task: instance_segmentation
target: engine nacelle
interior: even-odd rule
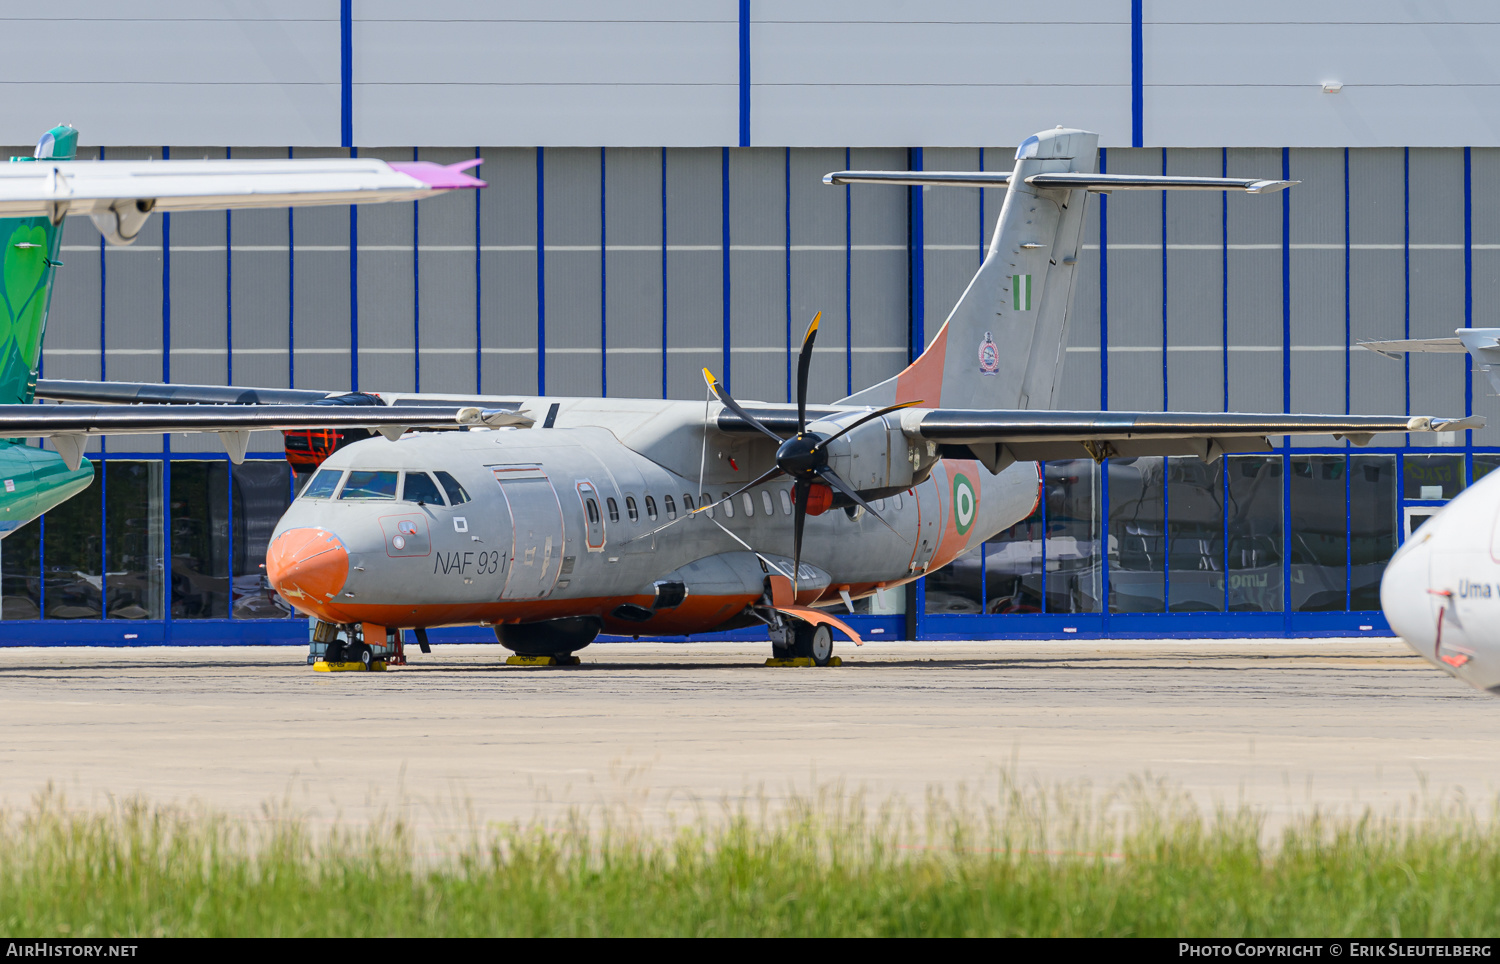
[[[156,203],[155,199],[117,200],[106,212],[91,214],[91,221],[110,244],[123,246],[133,243],[148,220]]]
[[[937,457],[937,448],[922,440],[910,438],[902,431],[899,412],[866,423],[831,443],[828,449],[829,467],[863,494],[900,491],[919,483],[927,477]],[[858,418],[857,414],[836,419],[821,420],[808,428],[822,435],[833,435],[841,426]]]

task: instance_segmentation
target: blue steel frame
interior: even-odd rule
[[[1379,612],[1163,613],[1044,613],[998,616],[925,614],[925,588],[919,582],[907,599],[918,638],[1160,636],[1285,636],[1390,633]],[[307,631],[302,620],[186,620],[168,618],[161,620],[5,621],[4,644],[280,642],[301,644]],[[1283,545],[1290,544],[1290,476],[1286,460],[1308,455],[1390,454],[1397,457],[1397,486],[1404,480],[1405,456],[1463,455],[1465,485],[1473,483],[1475,455],[1500,456],[1500,447],[1475,447],[1468,432],[1461,447],[1290,447],[1284,439],[1275,454],[1283,460]],[[925,345],[925,214],[921,188],[908,189],[908,352],[914,358]],[[545,391],[546,347],[544,149],[536,148],[538,391]],[[1282,390],[1284,410],[1291,409],[1291,192],[1282,193]],[[1100,406],[1109,409],[1109,197],[1100,195]],[[173,453],[168,435],[160,453],[114,451],[105,440],[98,461],[158,459],[163,461],[166,586],[171,582],[171,526],[169,493],[173,461],[223,458],[209,453]],[[723,365],[726,380],[731,376],[731,265],[729,148],[722,149]],[[784,150],[787,397],[792,395],[791,360],[799,319],[792,318],[791,151]],[[172,217],[162,219],[162,378],[171,379],[171,321]],[[1473,321],[1473,212],[1471,151],[1464,149],[1464,323]],[[350,209],[350,387],[358,387],[358,220]],[[1403,328],[1410,337],[1410,150],[1403,153]],[[295,387],[296,220],[288,212],[288,380]],[[1345,409],[1350,405],[1349,159],[1344,151]],[[663,396],[667,389],[667,149],[661,151]],[[846,380],[852,381],[852,203],[845,189]],[[607,208],[607,155],[601,148],[599,174],[601,198],[601,335],[607,347]],[[1228,408],[1229,231],[1226,197],[1222,229],[1224,406]],[[107,261],[102,237],[100,241],[99,376],[109,378],[107,353]],[[909,620],[902,616],[851,616],[854,625],[889,639],[902,635]],[[476,338],[482,339],[481,218],[477,204],[474,229],[476,268]],[[233,221],[226,213],[226,298],[232,298]],[[1102,474],[1099,492],[1100,530],[1107,528],[1110,500],[1108,472]],[[487,640],[488,634],[476,628],[438,632],[434,638]],[[1473,412],[1473,373],[1465,367],[1465,412]],[[912,170],[923,169],[922,148],[910,148],[907,161]],[[1163,285],[1167,274],[1165,203],[1162,209]],[[1398,534],[1403,506],[1428,504],[1396,495]],[[1102,597],[1109,599],[1110,569],[1101,565]],[[1352,549],[1346,549],[1346,606],[1351,583]],[[1291,151],[1282,148],[1282,177],[1291,176]],[[418,249],[413,266],[417,305],[421,303]],[[1290,552],[1283,559],[1283,586],[1290,587]],[[1410,412],[1410,365],[1406,363],[1405,409]],[[1099,170],[1108,171],[1110,150],[1100,149]],[[107,473],[100,471],[99,498],[104,507]],[[984,210],[981,204],[979,229],[981,257],[984,243]],[[1163,406],[1171,399],[1164,360]],[[1346,542],[1351,525],[1346,471]],[[413,244],[420,249],[420,222],[413,221]],[[1164,358],[1168,334],[1163,303],[1162,330]],[[476,360],[476,386],[482,388],[482,362]],[[278,458],[281,453],[261,452],[251,458]],[[1221,152],[1221,170],[1227,174],[1227,149]],[[227,364],[233,365],[232,329]]]

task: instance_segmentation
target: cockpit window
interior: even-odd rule
[[[438,471],[434,473],[448,496],[449,503],[456,506],[471,501],[471,498],[462,485],[450,474],[444,471]]]
[[[301,494],[301,498],[331,498],[337,487],[339,481],[343,474],[342,470],[332,469],[321,469],[312,479],[303,490]]]
[[[402,497],[403,501],[434,505],[443,505],[443,498],[436,484],[426,472],[410,472],[405,473],[404,487]]]
[[[339,500],[396,500],[397,473],[393,471],[368,471],[356,470],[351,472],[339,495]]]

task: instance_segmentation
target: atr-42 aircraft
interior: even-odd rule
[[[424,646],[428,626],[492,625],[500,642],[521,655],[567,659],[602,632],[675,636],[765,624],[776,656],[830,662],[835,627],[859,642],[852,629],[816,607],[872,595],[930,573],[1030,514],[1040,495],[1039,459],[1191,454],[1209,461],[1227,453],[1270,451],[1269,435],[1329,433],[1364,443],[1376,432],[1455,430],[1482,422],[1402,416],[1051,411],[1074,292],[1087,193],[1121,190],[1239,190],[1254,194],[1283,190],[1293,181],[1095,174],[1097,134],[1060,128],[1025,139],[1010,173],[838,172],[825,182],[1009,187],[985,261],[930,346],[901,374],[832,405],[808,406],[807,385],[817,320],[801,344],[796,405],[740,402],[706,371],[716,402],[605,398],[424,396],[482,408],[475,419],[525,419],[531,428],[411,433],[396,441],[374,438],[345,446],[327,458],[280,521],[268,549],[267,578],[293,606],[319,620],[313,636],[329,644],[328,659],[371,660],[412,628]],[[186,386],[96,386],[73,383],[58,390],[74,400],[214,401],[227,390]]]
[[[248,403],[188,411],[141,407],[100,406],[33,407],[54,273],[58,266],[64,217],[87,214],[109,243],[123,246],[134,241],[152,213],[418,200],[453,189],[482,187],[484,183],[462,172],[479,161],[446,167],[428,162],[389,163],[375,159],[76,161],[77,130],[64,124],[43,135],[32,157],[17,157],[0,169],[0,410],[10,414],[0,417],[0,539],[90,485],[94,468],[81,457],[88,435],[210,431],[220,433],[234,461],[242,460],[251,430],[365,427],[398,436],[412,425],[454,424],[459,413],[451,407],[385,409],[361,408],[353,415],[344,403],[316,392],[274,409]],[[24,445],[21,438],[51,436],[57,452]]]

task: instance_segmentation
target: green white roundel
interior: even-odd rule
[[[974,486],[964,475],[955,473],[953,482],[952,505],[956,530],[959,535],[966,535],[975,520],[978,498]]]

